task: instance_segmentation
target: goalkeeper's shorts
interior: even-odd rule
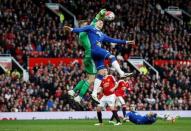
[[[97,74],[97,72],[95,64],[92,58],[93,57],[85,57],[83,63],[84,61],[84,70],[89,74]]]

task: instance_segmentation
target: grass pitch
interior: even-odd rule
[[[104,125],[99,127],[93,125],[98,122],[96,121],[98,120],[26,120],[6,121],[0,121],[0,131],[191,131],[191,118],[178,118],[175,123],[172,123],[167,121],[161,120],[157,120],[156,124],[150,125],[133,125],[135,124],[129,122],[127,123],[123,123],[123,125],[119,126],[115,126],[111,124],[108,123],[108,120],[104,120]]]

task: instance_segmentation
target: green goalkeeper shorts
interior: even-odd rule
[[[89,74],[96,74],[97,72],[96,67],[92,58],[93,57],[85,57],[83,63],[84,61],[84,67],[85,65],[84,70]]]

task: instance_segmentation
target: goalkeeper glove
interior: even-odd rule
[[[106,9],[102,9],[96,16],[96,19],[98,20],[102,20],[106,17],[105,16],[107,10]]]

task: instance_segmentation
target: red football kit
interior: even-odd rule
[[[114,92],[111,92],[111,89],[115,87],[116,82],[114,77],[111,75],[109,75],[105,77],[102,81],[101,86],[103,90],[103,95],[108,96],[112,94],[114,94]]]

